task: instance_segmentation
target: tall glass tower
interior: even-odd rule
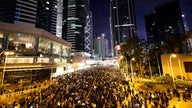
[[[62,38],[66,40],[72,44],[72,51],[75,52],[91,52],[88,50],[90,50],[87,46],[88,44],[88,47],[90,42],[89,35],[92,34],[87,32],[91,32],[91,29],[89,28],[91,23],[90,24],[91,19],[89,5],[89,0],[64,0],[63,3],[63,21],[62,34]]]
[[[118,45],[119,45],[123,43],[129,38],[135,36],[136,36],[136,26],[135,15],[134,4],[134,0],[111,0],[110,3],[110,20],[111,32],[111,36],[112,42],[111,40],[112,52],[114,56],[115,46]]]
[[[23,25],[30,26],[34,27],[41,28],[53,34],[56,34],[56,29],[57,11],[57,0],[0,0],[0,21],[10,23],[22,24]]]
[[[187,24],[190,24],[189,17],[191,15],[185,14],[190,12],[190,10],[187,10],[187,7],[184,8],[184,10],[182,10],[184,6],[178,1],[180,0],[173,0],[156,6],[154,8],[154,12],[145,16],[145,23],[146,27],[147,39],[150,43],[159,43],[163,44],[170,43],[170,38],[175,37],[173,38],[182,40],[182,47],[179,42],[175,43],[174,46],[177,46],[179,49],[180,50],[176,52],[182,53],[186,53],[188,49],[187,48],[187,41],[184,39],[186,38],[185,35],[187,31],[188,31],[190,26]]]
[[[37,10],[36,27],[44,29],[55,35],[56,35],[56,29],[57,13],[57,0],[37,0]]]

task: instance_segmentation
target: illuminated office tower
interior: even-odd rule
[[[62,38],[62,32],[63,18],[63,0],[58,0],[57,5],[57,17],[56,30],[56,36]]]
[[[191,7],[192,1],[190,0],[176,0],[179,2],[181,10],[182,16],[183,21],[185,30],[186,31],[192,30],[192,5]]]
[[[57,11],[57,0],[1,0],[0,3],[0,21],[10,23],[21,24],[26,26],[30,26],[44,29],[45,30],[52,33],[52,34],[56,34],[56,29]]]
[[[88,54],[92,54],[93,46],[93,38],[92,23],[92,14],[91,13],[87,16],[86,20],[85,33],[85,52],[90,53]]]
[[[44,29],[53,34],[56,35],[56,30],[57,14],[57,0],[37,0],[37,10],[36,23],[36,27]]]
[[[29,0],[31,1],[19,0],[1,0],[0,3],[0,21],[10,23],[19,23],[28,24],[28,26],[35,26],[36,20],[37,3],[37,1],[33,0],[35,1]]]
[[[158,5],[154,7],[154,12],[145,16],[145,21],[147,36],[148,41],[150,42],[157,43],[159,42],[164,43],[168,43],[169,41],[168,39],[172,36],[174,36],[176,38],[184,38],[185,35],[188,30],[189,30],[190,26],[189,24],[191,23],[189,19],[187,16],[190,16],[183,13],[183,12],[187,13],[190,9],[188,11],[185,9],[181,7],[185,7],[184,6],[180,4],[179,0],[175,0],[168,2]],[[183,40],[183,48],[179,47],[180,51],[178,52],[187,52],[186,42],[187,41]],[[186,19],[187,17],[188,19]]]
[[[103,35],[99,36],[95,39],[94,40],[94,53],[97,59],[98,58],[103,59],[107,57],[108,57],[108,41],[109,40],[105,39],[105,34],[101,34]]]
[[[89,4],[89,0],[64,0],[63,3],[63,31],[62,38],[66,40],[72,44],[72,51],[75,52],[86,52],[86,45],[88,45],[86,42],[90,42],[90,40],[88,41],[88,36],[85,34],[90,34],[92,33],[86,33],[91,31],[86,31],[91,29],[88,28],[91,23],[89,23],[91,18],[90,15]]]
[[[119,45],[124,43],[127,39],[131,37],[136,36],[136,26],[135,15],[134,4],[134,0],[111,0],[110,3],[110,17],[111,39],[112,39],[111,43],[112,53],[115,54],[114,51],[116,45]]]

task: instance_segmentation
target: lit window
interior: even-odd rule
[[[67,7],[76,7],[75,3],[74,5],[70,5]]]
[[[79,20],[79,18],[71,17],[70,17],[66,20]]]
[[[26,43],[26,48],[32,48],[32,43]]]
[[[48,6],[47,8],[46,6],[46,10],[49,10]]]
[[[80,34],[81,33],[77,31],[73,32],[76,34]]]

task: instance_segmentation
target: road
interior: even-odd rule
[[[69,80],[71,79],[72,81],[74,78],[78,78],[75,81],[75,83],[71,81],[71,85],[77,84],[78,88],[80,84],[81,86],[84,81],[84,86],[89,80],[90,88],[89,86],[84,96],[83,94],[82,96],[85,97],[85,99],[86,101],[88,97],[89,98],[93,96],[98,97],[96,96],[101,97],[99,93],[98,95],[91,95],[95,92],[93,89],[98,87],[99,88],[104,87],[99,85],[99,84],[103,84],[108,83],[104,86],[107,87],[108,87],[108,85],[111,84],[111,81],[119,81],[117,80],[111,80],[111,78],[118,78],[120,77],[115,75],[116,71],[112,72],[107,72],[109,71],[105,69],[106,72],[102,72],[104,71],[99,69],[100,73],[99,74],[97,68],[95,71],[97,72],[92,72],[93,70],[87,72],[91,72],[88,74],[74,74],[77,76],[73,78],[71,77],[69,77]],[[49,83],[46,85],[42,84],[40,87],[40,88],[31,89],[22,91],[24,93],[18,92],[11,93],[11,95],[9,96],[6,94],[0,96],[0,104],[12,103],[14,100],[18,100],[18,99],[23,97],[30,93],[31,92],[37,92],[44,88],[47,88],[49,85]],[[192,101],[190,101],[184,102],[181,97],[181,101],[177,101],[179,100],[175,97],[173,97],[172,100],[169,101],[169,107],[167,108],[173,108],[173,105],[177,106],[175,107],[178,108],[192,108]],[[129,83],[132,89],[137,93],[139,92],[139,87],[141,83],[134,83],[134,87],[132,82],[131,84],[131,82]],[[115,90],[117,91],[121,91],[121,94],[124,89],[122,89],[122,92],[120,88],[125,88],[124,87],[124,86],[128,86],[120,83],[118,83],[118,84],[113,87],[114,86],[110,86],[109,87],[113,88],[117,86],[119,89]],[[81,83],[76,83],[76,82],[80,75],[85,75],[86,77],[80,77],[80,78],[88,78],[81,81]],[[123,98],[125,99],[122,103],[127,105],[131,98],[130,95],[128,98]],[[117,108],[121,108],[121,105],[119,100],[116,101],[117,107]],[[151,108],[151,106],[150,104],[146,104],[148,105],[148,108]],[[67,82],[68,80],[62,80]],[[54,82],[50,83],[50,84],[54,84]],[[97,89],[99,90],[105,90],[103,89]],[[89,78],[88,77],[91,77],[91,81]],[[112,93],[113,92],[109,92],[108,94]],[[108,78],[107,80],[104,78]],[[102,95],[101,93],[102,96],[106,96],[105,95]],[[111,101],[108,101],[105,103],[109,102]],[[61,84],[63,83],[62,81]],[[102,82],[104,83],[99,83]],[[70,86],[70,83],[68,83],[69,84]],[[115,84],[117,83],[112,83]],[[163,88],[158,88],[161,89]],[[117,75],[119,75],[118,73]],[[85,88],[84,90],[86,90]],[[103,91],[99,91],[101,92]],[[106,98],[108,97],[104,97]],[[106,105],[108,105],[107,103]],[[108,81],[110,82],[107,82]],[[57,86],[56,87],[57,89]],[[107,90],[106,91],[107,93]],[[116,95],[116,92],[115,93]]]
[[[167,108],[173,108],[173,104],[174,106],[175,104],[176,108],[192,108],[192,101],[182,101],[184,100],[178,101],[176,98],[170,101],[170,106]]]

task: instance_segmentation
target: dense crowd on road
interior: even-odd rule
[[[121,85],[122,85],[125,78],[123,78],[123,74],[121,73],[116,69],[100,67],[96,67],[96,68],[89,69],[63,75],[54,79],[55,83],[54,84],[49,86],[47,89],[43,89],[39,92],[34,92],[28,95],[24,98],[14,103],[14,105],[18,104],[22,107],[27,108],[34,106],[33,107],[43,108],[68,107],[72,108],[75,107],[83,107],[88,108],[95,107],[99,108],[106,107],[116,107],[117,105],[117,100],[123,100],[124,96],[125,96],[122,91],[123,90]]]
[[[8,84],[0,87],[0,95],[6,94],[4,95],[8,94],[21,91],[32,89],[36,88],[41,87],[41,86],[43,83],[43,81],[34,81],[29,83],[24,83],[12,84]],[[47,82],[48,84],[48,81],[44,81],[46,83]]]
[[[28,94],[21,99],[16,101],[11,105],[6,105],[10,107],[15,106],[22,108],[116,108],[120,107],[125,108],[148,108],[149,104],[153,108],[168,108],[169,102],[172,98],[172,94],[171,90],[163,91],[145,91],[137,92],[131,87],[129,82],[125,80],[125,76],[118,70],[114,68],[108,67],[95,67],[90,69],[77,71],[75,72],[66,74],[53,79],[54,84],[51,84],[47,89],[42,89],[38,92],[32,92]],[[178,94],[175,92],[177,97]]]

